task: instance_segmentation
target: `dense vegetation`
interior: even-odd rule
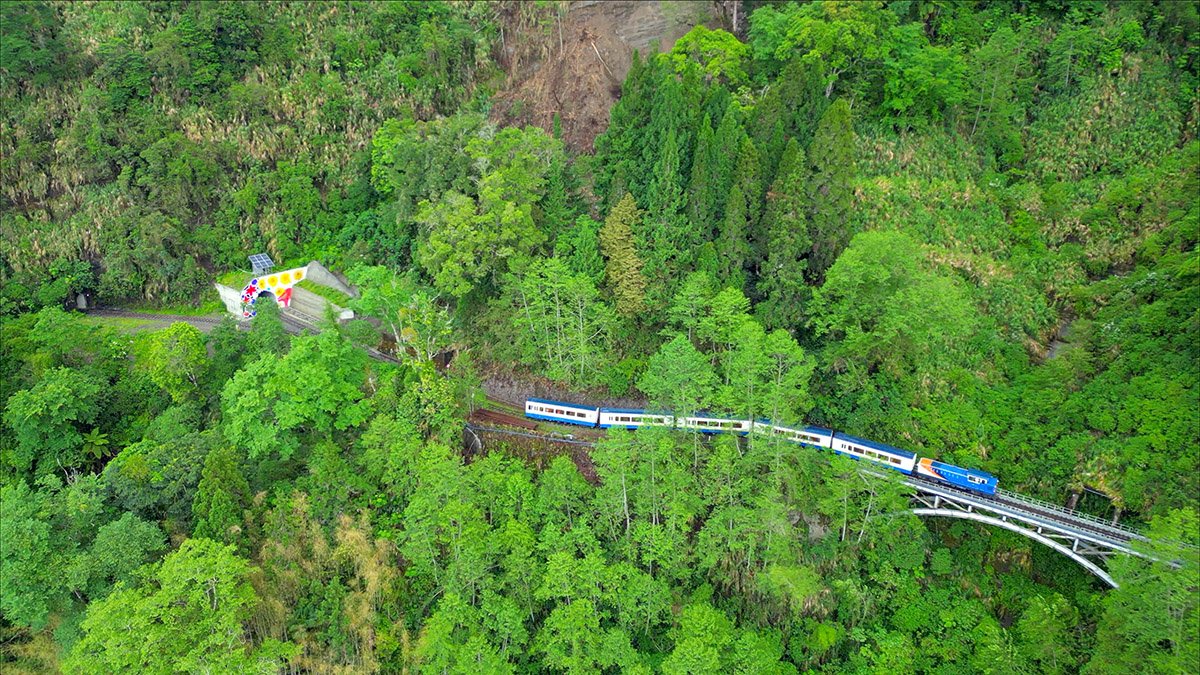
[[[538,672],[1193,672],[1200,661],[1200,559],[1200,525],[1195,502],[1200,486],[1200,94],[1200,17],[1193,3],[1048,2],[741,3],[750,19],[742,37],[698,25],[664,54],[636,57],[594,153],[569,152],[554,129],[498,127],[487,119],[505,40],[534,39],[565,10],[554,3],[0,3],[0,293],[3,423],[0,427],[0,664],[4,670],[88,672]],[[1004,487],[1147,527],[1150,552],[1181,567],[1129,556],[1110,566],[1121,588],[1109,592],[1055,553],[1008,533],[911,517],[900,485],[858,473],[854,464],[769,441],[645,431],[608,434],[589,454],[597,479],[589,482],[570,458],[501,447],[464,459],[461,416],[478,398],[483,370],[550,379],[580,397],[639,396],[653,406],[820,423],[998,474]],[[349,303],[397,345],[400,365],[367,358],[379,336],[365,320],[291,338],[270,305],[241,333],[228,321],[206,335],[186,323],[137,334],[63,310],[79,291],[110,305],[177,306],[204,301],[211,281],[255,250],[343,269],[362,295]],[[434,364],[451,347],[459,354],[446,371]]]

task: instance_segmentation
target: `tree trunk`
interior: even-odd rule
[[[1074,511],[1077,505],[1082,493],[1081,491],[1072,492],[1072,493],[1065,507],[1069,510]]]
[[[631,523],[628,505],[627,491],[625,474],[622,470],[622,490],[623,508],[625,517],[626,529],[626,533],[628,533],[631,526]]]

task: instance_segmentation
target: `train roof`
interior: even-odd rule
[[[611,413],[645,414],[647,414],[645,410],[637,409],[611,408],[599,408],[600,412]]]
[[[596,407],[566,402],[543,399],[530,397],[531,398],[527,398],[527,402],[533,402],[568,407],[591,410],[598,410]]]
[[[901,449],[890,445],[853,436],[840,431],[835,434],[835,437],[862,445],[869,448],[909,458],[916,458],[916,453]]]
[[[831,435],[834,433],[832,429],[811,425],[798,425],[776,424],[766,419],[759,421],[769,425],[796,431],[802,431],[824,435]]]
[[[978,469],[973,469],[961,467],[936,460],[930,460],[934,467],[939,469],[946,468],[950,468],[989,478],[987,479],[997,480],[996,477],[988,472]]]

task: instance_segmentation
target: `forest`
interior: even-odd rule
[[[1074,0],[737,1],[688,4],[711,14],[670,45],[634,53],[605,130],[584,147],[565,141],[561,116],[545,128],[500,123],[493,104],[511,82],[508,56],[522,40],[553,61],[577,2],[0,2],[0,671],[81,673],[1195,673],[1200,667],[1200,12],[1194,2]],[[1004,488],[1139,529],[1149,540],[1108,563],[1114,590],[1050,549],[1005,530],[911,514],[905,486],[843,459],[771,440],[662,430],[609,431],[581,458],[560,450],[490,443],[485,453],[464,452],[463,424],[492,379],[536,383],[582,403],[632,399],[649,408],[825,425],[998,476]],[[145,325],[75,311],[76,302],[170,314],[202,314],[218,308],[213,280],[246,270],[246,254],[266,251],[283,268],[316,259],[356,285],[355,320],[292,336],[272,302],[243,330],[229,317],[206,332],[186,322]],[[371,359],[383,336],[399,359]]]

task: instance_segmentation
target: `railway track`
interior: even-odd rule
[[[947,491],[990,503],[1017,513],[1038,518],[1126,546],[1134,539],[1145,541],[1145,536],[1135,530],[1105,522],[1085,514],[1067,510],[1062,507],[1005,491],[989,496],[968,492],[943,483],[928,480],[915,474],[908,477],[910,481],[918,481]],[[580,440],[569,434],[538,432],[538,425],[515,415],[485,408],[474,411],[468,419],[466,427],[472,431],[504,434],[585,447],[594,447],[594,440]],[[89,315],[148,320],[165,323],[186,322],[207,332],[221,322],[225,316],[202,316],[158,314],[116,309],[86,310]],[[316,320],[293,311],[286,311],[281,314],[285,330],[293,335],[307,330],[317,332],[321,330]],[[367,348],[368,355],[377,360],[400,363],[399,359],[374,349]],[[520,407],[521,403],[488,396],[489,401],[502,406]],[[238,329],[249,330],[249,322],[238,321]]]
[[[215,327],[223,320],[224,316],[206,316],[162,314],[115,309],[91,309],[85,311],[86,315],[119,318],[150,320],[166,323],[184,322],[197,326]]]
[[[536,430],[539,425],[526,419],[484,408],[481,408],[471,413],[468,417],[469,421],[479,424],[490,425],[501,425],[519,428],[529,430]]]

